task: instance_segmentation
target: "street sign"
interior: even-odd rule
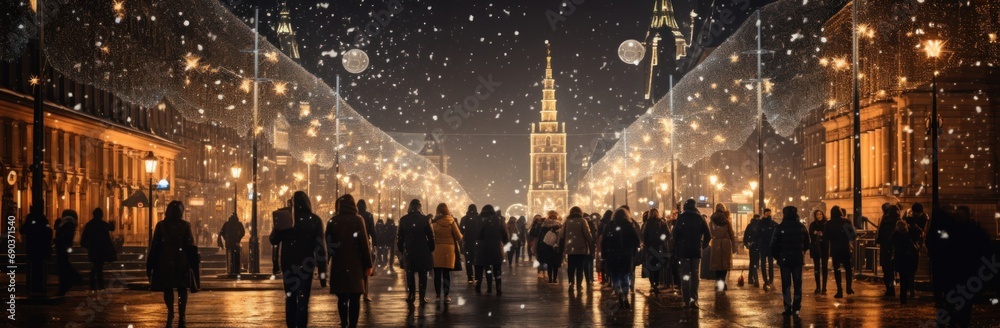
[[[737,204],[737,213],[743,214],[752,213],[753,211],[753,205],[751,204]]]

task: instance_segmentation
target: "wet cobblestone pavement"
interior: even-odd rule
[[[858,294],[842,299],[834,299],[832,290],[828,295],[815,295],[810,272],[805,273],[803,309],[798,319],[786,319],[780,314],[782,310],[780,289],[768,292],[750,287],[736,287],[735,281],[725,294],[714,292],[715,283],[702,280],[700,310],[681,309],[680,297],[670,292],[650,294],[647,280],[639,279],[633,300],[634,312],[617,309],[612,293],[595,285],[591,290],[569,293],[566,284],[553,285],[540,282],[530,265],[504,271],[504,292],[502,296],[475,293],[473,286],[467,283],[463,272],[453,272],[452,303],[435,303],[432,280],[428,280],[428,298],[432,301],[424,305],[409,306],[404,300],[405,294],[403,274],[380,271],[371,281],[371,300],[361,309],[360,325],[371,327],[429,326],[438,327],[513,327],[617,326],[682,327],[764,327],[787,326],[818,327],[932,327],[934,322],[932,301],[929,292],[919,292],[916,300],[904,307],[897,300],[883,301],[881,284],[859,282],[854,286]],[[98,293],[74,290],[58,305],[19,305],[15,327],[163,327],[166,319],[161,293],[115,288]],[[284,303],[279,281],[231,281],[207,280],[204,291],[190,295],[187,317],[188,327],[280,327],[284,325]],[[335,296],[314,282],[309,323],[310,327],[333,327],[339,325]],[[988,303],[976,303],[973,319],[974,326],[1000,327],[1000,311]]]

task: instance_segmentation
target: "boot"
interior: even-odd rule
[[[847,289],[846,291],[848,295],[853,295],[854,293],[852,286],[852,284],[853,280],[851,275],[849,273],[846,278],[846,285]]]
[[[481,280],[478,280],[477,282],[476,280],[475,291],[477,294],[481,294],[481,287],[482,283]]]
[[[502,295],[501,283],[501,279],[497,277],[496,282],[496,295],[498,296]]]
[[[489,279],[488,278],[487,285],[487,294],[492,293],[493,291],[493,281]]]
[[[182,328],[186,327],[186,317],[185,319],[186,302],[180,302],[178,305],[179,318],[178,319],[178,328]]]

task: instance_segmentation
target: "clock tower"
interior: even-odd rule
[[[550,210],[555,210],[565,217],[568,209],[568,190],[566,180],[566,138],[565,123],[557,122],[557,112],[555,94],[555,82],[551,65],[551,51],[547,46],[547,51],[545,75],[543,84],[540,122],[531,124],[530,147],[530,176],[528,192],[528,206],[529,214],[543,214]]]

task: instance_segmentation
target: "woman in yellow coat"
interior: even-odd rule
[[[458,252],[457,248],[463,237],[454,218],[452,216],[446,204],[441,203],[436,207],[436,212],[431,224],[434,235],[435,246],[433,251],[434,267],[434,284],[437,300],[441,301],[441,294],[443,289],[445,302],[450,302],[450,286],[451,282],[450,273],[455,269],[456,257]]]

